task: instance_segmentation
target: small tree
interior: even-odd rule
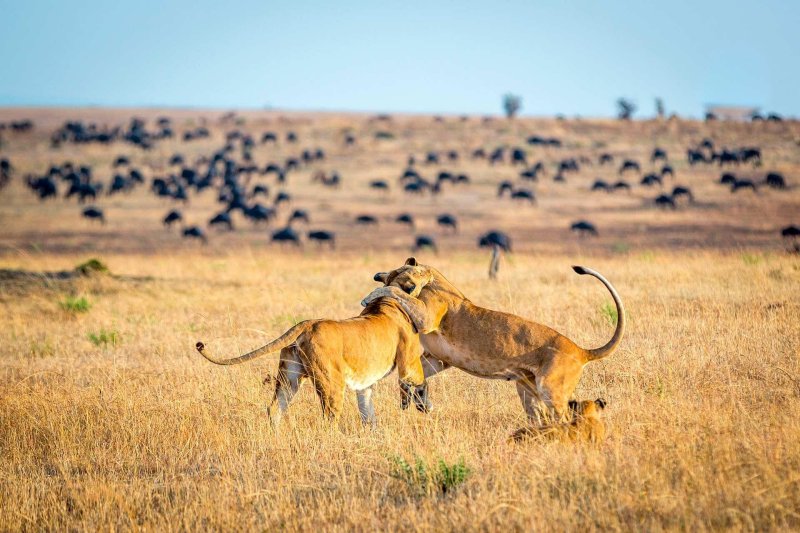
[[[658,96],[655,100],[655,105],[656,111],[658,118],[663,119],[665,115],[665,109],[663,100],[659,97]]]
[[[636,110],[636,105],[628,99],[624,98],[617,99],[618,114],[618,118],[622,120],[630,120],[635,112]]]
[[[503,96],[503,108],[507,118],[511,119],[514,118],[522,107],[522,99],[520,96],[508,93]]]

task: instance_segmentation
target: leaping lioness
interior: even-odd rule
[[[419,410],[426,411],[431,407],[425,394],[423,370],[421,360],[422,350],[418,336],[409,318],[396,301],[386,298],[373,300],[358,317],[342,320],[308,320],[294,326],[277,339],[251,352],[229,359],[221,359],[209,354],[202,342],[197,342],[196,349],[208,360],[221,366],[244,363],[274,351],[281,350],[275,393],[268,412],[273,427],[277,427],[281,417],[305,379],[310,378],[319,397],[324,415],[335,420],[340,413],[345,387],[356,391],[361,418],[364,423],[375,424],[375,415],[371,394],[373,385],[397,367],[401,388],[404,394],[402,407],[406,408],[412,399]],[[421,276],[417,285],[408,291],[412,297],[418,295],[425,282]]]
[[[611,355],[620,344],[625,328],[625,311],[619,294],[601,274],[584,267],[572,267],[579,274],[588,274],[600,280],[610,292],[616,306],[618,319],[615,331],[610,341],[597,349],[584,349],[551,328],[512,314],[486,309],[473,304],[435,268],[418,264],[413,256],[401,267],[391,272],[375,274],[374,279],[385,284],[368,295],[361,303],[367,306],[377,298],[394,298],[410,316],[420,334],[423,349],[439,361],[426,360],[425,370],[426,378],[452,365],[478,377],[513,380],[527,415],[540,426],[551,422],[566,423],[570,419],[568,403],[578,382],[585,364]],[[423,280],[427,282],[417,298],[405,293],[402,289],[420,284]]]

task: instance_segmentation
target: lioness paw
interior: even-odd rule
[[[367,296],[361,301],[361,306],[365,307],[374,301],[380,298],[392,295],[392,287],[379,287],[374,290]]]

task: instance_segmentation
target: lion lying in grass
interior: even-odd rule
[[[389,299],[377,299],[370,303],[358,317],[342,320],[310,320],[299,323],[275,340],[251,352],[229,359],[220,359],[210,354],[202,342],[197,342],[196,348],[207,360],[220,365],[240,364],[278,350],[281,354],[274,396],[268,411],[271,424],[277,429],[280,420],[302,383],[309,378],[314,386],[321,403],[323,414],[331,419],[337,419],[341,411],[345,387],[356,391],[362,422],[372,424],[376,422],[371,387],[397,367],[403,398],[402,408],[407,407],[412,398],[419,410],[426,411],[430,408],[424,388],[424,374],[421,361],[422,350],[418,336],[409,318],[396,301]],[[410,290],[410,295],[416,296],[422,288],[422,284]]]
[[[603,398],[581,401],[571,400],[568,405],[571,417],[567,424],[550,424],[539,427],[527,427],[520,429],[513,433],[510,440],[519,441],[529,438],[541,438],[577,442],[587,442],[598,444],[604,440],[606,431],[605,425],[600,416],[600,411],[604,409],[607,404]]]

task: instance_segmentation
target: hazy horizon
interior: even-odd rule
[[[502,95],[509,92],[523,97],[522,116],[608,117],[616,114],[615,100],[623,96],[637,103],[637,118],[655,114],[654,98],[663,98],[667,113],[701,117],[707,104],[751,106],[789,116],[800,116],[800,104],[795,95],[800,76],[794,66],[800,46],[800,36],[793,26],[800,17],[800,3],[772,0],[755,7],[710,0],[699,4],[683,1],[660,7],[620,1],[602,5],[586,0],[557,5],[513,1],[490,5],[476,2],[415,3],[393,6],[344,1],[332,6],[309,1],[260,3],[254,0],[240,0],[223,6],[213,2],[179,0],[163,5],[149,3],[84,1],[78,6],[43,0],[22,3],[0,0],[9,25],[0,36],[0,107],[60,107],[221,109],[469,115],[500,114]]]

